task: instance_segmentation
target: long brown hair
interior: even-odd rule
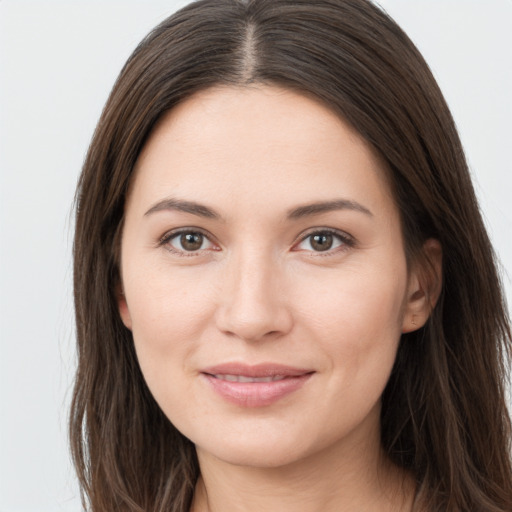
[[[82,488],[84,504],[93,511],[187,512],[199,470],[193,445],[173,427],[152,398],[137,364],[131,332],[123,326],[117,310],[118,254],[126,192],[136,160],[153,127],[162,114],[196,92],[218,84],[242,86],[253,83],[274,84],[314,96],[349,122],[380,154],[391,169],[397,204],[400,208],[407,255],[413,259],[427,237],[438,238],[443,248],[443,292],[427,324],[419,331],[403,335],[392,374],[382,399],[382,445],[393,462],[413,473],[418,485],[417,510],[454,512],[503,512],[512,510],[511,426],[505,400],[505,387],[510,365],[511,332],[494,256],[479,211],[462,148],[450,112],[426,63],[408,37],[386,14],[367,0],[202,0],[191,4],[161,23],[139,45],[123,69],[108,100],[91,143],[78,186],[74,251],[74,283],[78,349],[78,365],[70,421],[71,448]]]

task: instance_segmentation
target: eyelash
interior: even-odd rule
[[[294,243],[293,247],[296,247],[315,235],[329,235],[341,242],[339,246],[334,249],[330,248],[324,251],[317,251],[311,250],[310,252],[314,253],[316,258],[318,256],[325,257],[330,256],[346,250],[355,246],[355,241],[353,237],[344,232],[328,228],[317,228],[303,235]],[[180,250],[173,247],[169,242],[184,234],[199,234],[213,244],[208,234],[198,228],[187,228],[169,232],[160,238],[157,246],[163,247],[170,252],[180,257],[193,257],[209,249],[199,249],[194,251]]]
[[[187,228],[169,232],[164,235],[158,242],[158,246],[163,247],[170,252],[180,257],[192,257],[196,256],[206,249],[200,249],[193,251],[179,250],[173,247],[170,243],[172,240],[177,238],[182,235],[187,234],[199,234],[203,236],[207,240],[211,243],[213,243],[208,235],[202,230],[198,228]]]
[[[293,246],[296,247],[315,235],[329,235],[341,242],[339,246],[334,248],[335,249],[330,248],[324,251],[310,251],[317,257],[325,257],[332,256],[340,252],[345,251],[355,246],[355,241],[353,237],[344,232],[332,229],[333,228],[316,228],[301,236],[298,242]]]

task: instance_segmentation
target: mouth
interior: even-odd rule
[[[261,407],[268,406],[297,391],[304,385],[315,372],[313,370],[293,367],[277,364],[269,364],[249,365],[237,363],[229,363],[204,369],[201,374],[216,394],[229,403],[242,407]]]
[[[290,377],[282,375],[271,376],[267,377],[251,377],[244,375],[217,374],[215,374],[210,376],[214,377],[214,378],[230,382],[258,383],[259,382],[273,382],[285,379]]]

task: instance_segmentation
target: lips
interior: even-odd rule
[[[225,400],[241,407],[261,407],[270,405],[301,388],[309,379],[313,375],[314,371],[310,369],[299,368],[276,364],[247,365],[239,363],[228,363],[203,369],[201,373],[215,393]]]
[[[214,377],[218,379],[223,380],[230,382],[254,382],[252,383],[261,382],[273,382],[278,380],[282,380],[288,377],[281,375],[272,376],[266,377],[251,377],[243,375],[219,374],[215,374]]]

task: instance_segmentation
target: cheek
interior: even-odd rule
[[[156,269],[154,273],[146,272],[132,273],[133,278],[125,287],[132,324],[133,337],[139,363],[144,376],[157,401],[176,385],[178,373],[187,368],[186,362],[201,343],[201,337],[215,304],[211,287],[205,287],[199,275],[192,279],[183,272],[160,271]]]
[[[148,265],[147,273],[141,266],[130,273],[131,278],[125,286],[129,309],[133,324],[133,330],[135,338],[138,330],[141,338],[146,338],[145,333],[151,332],[155,337],[147,342],[162,342],[166,345],[175,337],[179,338],[202,325],[203,318],[207,316],[213,305],[212,286],[204,286],[210,281],[204,279],[199,272],[194,272],[189,269],[168,269],[165,264]]]
[[[303,329],[307,329],[305,339],[314,340],[315,350],[321,350],[324,374],[321,398],[316,401],[317,415],[325,415],[325,427],[334,440],[341,432],[347,432],[364,421],[377,406],[393,367],[401,334],[402,303],[405,287],[405,271],[402,277],[386,277],[376,274],[355,272],[330,281],[328,292],[320,290],[312,281],[308,286],[310,294],[315,291],[314,299],[303,303]],[[305,290],[298,290],[296,294],[304,296]],[[322,403],[327,404],[327,412],[322,407]]]
[[[312,280],[294,294],[299,300],[305,328],[309,330],[308,335],[314,338],[329,357],[332,368],[342,368],[347,379],[363,372],[371,379],[373,372],[388,373],[392,367],[401,333],[403,301],[406,288],[405,264],[400,272],[362,272],[354,268],[353,271],[331,275],[328,283],[323,283],[319,280]]]
[[[294,292],[298,306],[304,313],[313,319],[318,317],[318,323],[327,327],[337,324],[332,321],[337,318],[344,318],[347,322],[347,329],[352,325],[365,326],[370,329],[377,326],[388,327],[392,324],[398,328],[400,322],[407,281],[405,263],[402,268],[384,268],[378,265],[365,267],[355,266],[343,269],[338,272],[334,271],[325,276],[321,276],[313,274],[309,276],[303,274]]]

